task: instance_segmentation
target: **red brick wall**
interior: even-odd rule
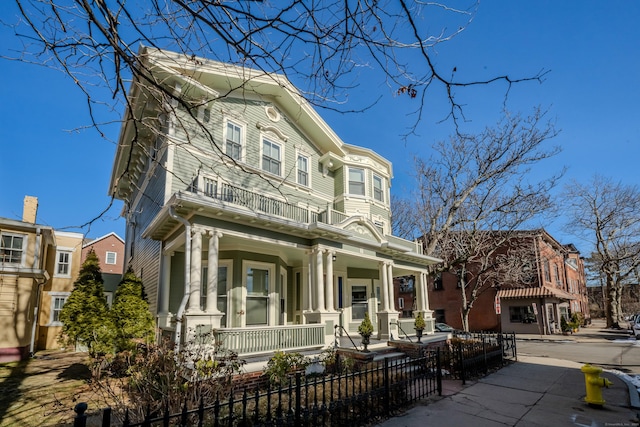
[[[93,249],[98,257],[100,262],[101,273],[118,274],[124,274],[124,243],[114,235],[110,234],[104,238],[90,243],[83,248],[82,253],[82,261],[84,262],[89,251]],[[116,252],[116,264],[106,264],[106,252]]]
[[[445,319],[445,323],[457,329],[462,329],[461,305],[462,306],[461,290],[458,286],[458,279],[456,275],[449,273],[442,273],[442,290],[434,290],[433,282],[431,279],[428,288],[430,310],[444,309]],[[498,331],[499,327],[499,319],[495,312],[494,301],[496,293],[495,289],[490,288],[482,292],[474,304],[469,316],[469,325],[471,331],[490,330]]]

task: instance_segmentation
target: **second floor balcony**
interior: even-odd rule
[[[330,204],[324,207],[295,203],[270,196],[203,175],[197,175],[184,191],[177,193],[169,204],[177,204],[186,216],[188,211],[206,212],[217,217],[226,217],[238,222],[250,225],[273,228],[294,234],[311,237],[315,236],[329,238],[348,238],[353,233],[343,228],[355,222],[367,221],[377,232],[379,243],[386,242],[385,246],[390,250],[423,255],[422,247],[418,242],[410,241],[385,233],[382,227],[377,226],[371,215],[360,213],[352,215],[337,210]],[[155,219],[144,234],[154,239],[161,239],[175,224],[165,213]]]

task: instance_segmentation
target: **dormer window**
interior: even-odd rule
[[[364,170],[359,168],[349,168],[349,183],[348,181],[349,194],[356,195],[365,196],[365,177]]]

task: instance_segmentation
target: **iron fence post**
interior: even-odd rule
[[[295,413],[295,427],[301,427],[301,373],[297,371],[296,376],[296,395],[295,406],[296,404]]]
[[[440,347],[437,347],[436,352],[436,370],[437,368],[436,376],[436,380],[438,395],[442,397],[442,371],[441,354]]]
[[[463,343],[459,342],[457,344],[459,362],[460,368],[460,373],[463,386],[464,385],[466,384],[466,379],[464,362],[464,358],[462,344]]]
[[[110,427],[111,425],[111,413],[112,409],[109,407],[103,409],[102,423],[102,427]]]
[[[391,397],[390,395],[389,372],[389,359],[385,357],[384,362],[384,373],[383,377],[385,398],[384,403],[385,415],[389,417],[390,411],[390,401]]]
[[[484,374],[486,375],[488,371],[488,366],[486,350],[486,342],[484,334],[482,336],[483,360],[484,364]]]
[[[79,402],[81,403],[76,404],[73,411],[77,414],[74,419],[74,427],[86,427],[87,416],[85,413],[88,408],[88,404],[84,402]]]

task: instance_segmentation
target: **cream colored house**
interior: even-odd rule
[[[35,351],[37,327],[36,316],[38,309],[40,291],[50,278],[52,272],[47,270],[47,260],[55,251],[55,235],[51,227],[36,224],[37,198],[29,196],[25,197],[22,221],[0,218],[0,362],[14,361],[22,359]]]
[[[332,343],[335,325],[355,336],[365,313],[369,314],[380,339],[396,333],[398,314],[394,307],[393,276],[416,276],[416,311],[422,311],[432,327],[426,289],[427,266],[439,261],[422,253],[421,245],[391,235],[390,185],[393,174],[391,162],[368,148],[344,143],[285,77],[151,48],[141,48],[141,63],[149,78],[162,83],[165,90],[180,97],[180,102],[145,86],[146,79],[133,81],[129,95],[131,110],[126,112],[115,158],[110,187],[117,198],[124,201],[124,215],[127,219],[125,260],[143,280],[160,332],[181,341],[199,332],[213,331],[214,340],[244,355],[291,349],[317,348]]]
[[[82,261],[82,254],[83,234],[79,233],[54,231],[56,247],[48,254],[47,265],[52,266],[51,277],[42,288],[40,299],[38,321],[38,339],[37,350],[59,348],[57,340],[63,324],[59,321],[59,314],[68,297],[73,289],[74,283],[77,279]]]

